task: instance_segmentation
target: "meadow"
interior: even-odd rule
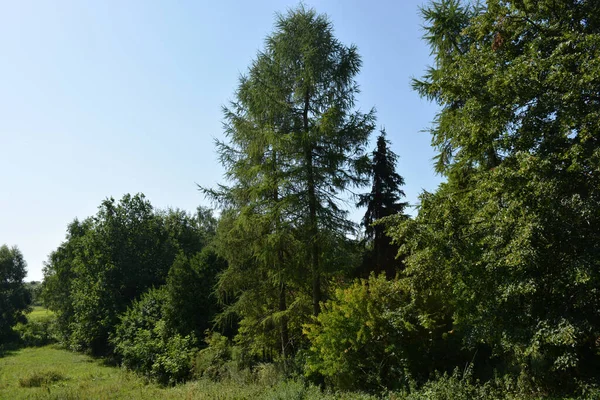
[[[355,393],[339,394],[324,394],[317,388],[298,381],[279,382],[272,385],[264,382],[249,383],[232,381],[224,383],[216,383],[205,379],[173,387],[163,387],[149,382],[140,376],[121,368],[105,365],[102,360],[66,350],[54,345],[35,348],[25,348],[10,352],[0,359],[0,399],[163,399],[213,399],[217,400],[252,399],[369,399],[369,396]]]

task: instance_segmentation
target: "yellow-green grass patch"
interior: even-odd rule
[[[0,399],[69,399],[73,398],[110,399],[164,398],[163,394],[166,390],[152,384],[146,384],[143,379],[121,369],[102,365],[101,362],[84,355],[51,346],[36,348],[25,348],[11,353],[0,359]]]
[[[29,321],[30,320],[36,320],[45,319],[53,316],[54,312],[44,307],[38,306],[34,306],[31,312],[27,314],[26,315]]]

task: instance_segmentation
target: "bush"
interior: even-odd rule
[[[214,332],[209,334],[205,340],[208,346],[197,353],[194,363],[194,375],[198,378],[204,377],[214,381],[219,381],[229,376],[227,367],[226,369],[226,364],[231,361],[232,351],[231,345],[228,338],[218,333]]]
[[[598,399],[600,394],[597,385],[590,383],[579,383],[577,389],[568,393],[559,393],[543,389],[537,389],[526,379],[522,376],[517,377],[510,375],[498,376],[484,383],[474,380],[472,374],[472,364],[462,373],[457,367],[452,374],[444,373],[429,380],[418,389],[414,388],[408,393],[390,393],[389,400],[540,400],[544,399],[563,400],[587,400]]]
[[[195,346],[195,338],[191,336],[182,336],[169,329],[163,318],[163,308],[166,297],[165,291],[161,289],[151,289],[138,301],[134,302],[121,318],[115,334],[111,337],[111,341],[115,347],[115,355],[120,358],[122,365],[162,384],[173,384],[184,381],[190,377],[193,357],[197,350]]]
[[[365,389],[378,391],[387,388],[406,388],[411,379],[411,361],[414,352],[419,350],[418,339],[421,333],[417,317],[411,313],[410,304],[407,294],[400,281],[388,281],[382,276],[359,281],[346,289],[337,289],[332,299],[325,304],[315,323],[306,325],[305,332],[311,343],[306,366],[307,374],[322,374],[336,387],[343,390]]]
[[[216,382],[228,381],[243,385],[255,382],[259,372],[256,368],[253,372],[252,366],[247,353],[241,346],[232,344],[228,338],[216,332],[209,332],[205,340],[208,346],[197,353],[194,364],[194,375],[198,378],[206,378]],[[267,369],[262,373],[266,377]]]
[[[29,347],[34,347],[43,346],[57,341],[56,326],[56,319],[53,315],[48,317],[40,318],[34,320],[30,319],[25,323],[18,323],[14,329],[19,337],[19,342],[23,345]]]
[[[23,312],[28,311],[31,300],[29,292],[23,284],[23,280],[26,274],[26,264],[20,251],[17,247],[9,248],[3,244],[0,248],[0,346],[4,343],[8,342],[13,334],[12,329],[18,322],[24,322],[25,318]]]

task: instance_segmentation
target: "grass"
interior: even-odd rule
[[[147,385],[140,379],[120,369],[105,366],[87,356],[71,352],[52,346],[47,346],[36,348],[25,348],[14,352],[0,359],[0,399],[64,399],[87,398],[94,399],[161,398],[163,389],[153,385]]]
[[[34,306],[31,312],[27,314],[26,315],[29,321],[30,320],[35,321],[43,319],[46,319],[54,315],[54,313],[46,308],[44,307],[38,306]]]
[[[37,387],[48,386],[56,382],[66,379],[64,375],[56,371],[51,370],[49,371],[37,371],[33,373],[19,379],[19,385],[22,387]]]
[[[368,399],[369,397],[357,394],[345,394],[329,395],[321,393],[318,388],[305,386],[302,382],[293,381],[281,382],[274,386],[228,382],[224,383],[216,383],[205,380],[196,381],[170,388],[161,387],[155,384],[146,382],[143,378],[122,369],[103,365],[101,360],[97,360],[81,354],[71,352],[53,345],[34,348],[24,348],[10,353],[0,359],[0,399],[144,399],[209,399],[214,400],[307,399],[340,399]]]

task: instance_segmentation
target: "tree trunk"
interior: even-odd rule
[[[283,277],[284,261],[283,247],[281,241],[278,245],[278,258],[277,258],[279,273],[279,306],[278,308],[279,312],[284,312],[287,310],[286,297],[286,285]],[[285,359],[287,355],[286,349],[289,343],[289,336],[287,316],[283,316],[280,321],[281,356]],[[280,216],[277,216],[276,227],[276,233],[281,234],[280,224],[281,226],[281,220]],[[279,191],[277,185],[274,190],[274,200],[276,204],[279,202]],[[274,173],[277,169],[277,155],[274,150],[273,157],[273,167]]]
[[[309,128],[308,117],[310,97],[308,89],[305,94],[305,100],[303,114],[303,127],[307,138],[305,146],[305,158],[307,170],[307,181],[309,213],[309,230],[311,249],[312,295],[313,309],[313,313],[316,317],[320,312],[321,290],[319,259],[318,227],[317,222],[317,201],[314,174],[313,163],[312,144],[309,139]]]
[[[289,336],[287,316],[283,316],[281,319],[280,335],[281,343],[281,354],[284,359],[288,356],[287,348],[289,344]],[[283,312],[287,310],[286,297],[286,286],[282,278],[280,282],[279,305],[279,311]]]

